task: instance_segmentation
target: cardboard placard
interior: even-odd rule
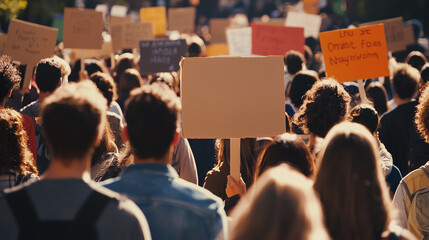
[[[214,56],[229,55],[229,49],[227,44],[211,44],[206,46],[206,56],[209,57]]]
[[[403,20],[401,16],[396,18],[386,19],[385,20],[375,21],[361,24],[358,26],[368,26],[378,24],[384,24],[386,39],[387,47],[388,51],[395,52],[406,50],[406,46],[404,34]]]
[[[404,31],[405,43],[407,46],[410,45],[415,44],[415,39],[413,27],[412,25],[406,25],[408,26],[404,26]]]
[[[106,57],[111,55],[113,51],[113,47],[112,42],[104,42],[101,49],[93,49],[85,50],[84,55],[83,57],[87,58],[91,58]],[[72,49],[71,52],[70,56],[72,60],[76,60],[81,58],[82,57],[81,55],[82,51],[77,49]]]
[[[160,6],[158,7],[151,7],[141,8],[140,11],[140,18],[141,22],[152,22],[153,32],[155,36],[161,36],[166,35],[167,25],[166,14],[166,10],[165,6]]]
[[[280,26],[284,26],[285,24],[286,19],[284,18],[253,18],[253,23],[262,24],[275,25]]]
[[[370,78],[380,77],[389,75],[387,51],[383,24],[361,27],[353,29],[344,29],[320,33],[319,36],[323,55],[325,62],[327,76],[333,77],[340,82],[344,82]]]
[[[194,32],[195,28],[196,8],[194,7],[186,7],[184,8],[169,8],[168,13],[168,29],[171,30],[176,30],[180,32]]]
[[[122,25],[112,25],[110,28],[110,33],[112,40],[112,47],[114,52],[118,52],[118,51],[122,50]]]
[[[7,37],[7,34],[1,33],[0,34],[0,55],[4,55],[3,54],[5,50]]]
[[[319,12],[319,8],[320,8],[319,4],[319,0],[302,0],[304,9],[305,12],[311,14],[318,14]]]
[[[219,18],[217,19],[210,19],[209,26],[210,24],[210,30],[211,38],[210,43],[213,44],[221,43],[225,43],[227,42],[226,35],[226,29],[229,27],[230,23],[230,19],[223,19]]]
[[[63,40],[65,49],[66,48],[93,49],[101,49],[103,40],[102,38],[103,26],[103,17],[102,12],[98,12],[94,10],[87,9],[65,8],[64,13],[64,29]]]
[[[239,138],[275,136],[285,131],[284,97],[284,69],[283,56],[270,56],[268,57],[244,57],[184,58],[181,62],[181,88],[182,110],[182,133],[185,138]]]
[[[142,22],[140,23],[127,23],[123,25],[122,26],[122,48],[137,48],[139,47],[139,43],[140,41],[149,40],[154,40],[153,30],[152,27],[152,23],[148,22]]]
[[[227,29],[226,33],[227,33],[228,46],[229,50],[229,55],[232,56],[251,56],[252,44],[252,30],[249,26],[245,28],[233,29]]]
[[[131,23],[132,22],[131,17],[132,16],[120,17],[114,16],[110,16],[110,26],[119,25],[127,23]]]
[[[151,41],[140,41],[140,68],[141,72],[146,73],[166,72],[179,71],[179,63],[182,57],[186,56],[187,48],[186,42],[183,38],[179,40],[173,40]]]
[[[9,55],[12,59],[28,65],[35,65],[43,58],[51,57],[54,53],[58,30],[55,28],[48,27],[19,20],[13,18],[9,26],[9,32],[7,35],[7,39],[5,51],[5,54]]]
[[[286,19],[285,24],[286,26],[295,27],[300,27],[304,28],[304,36],[307,37],[313,37],[317,39],[320,29],[322,21],[322,17],[319,15],[310,14],[304,13],[293,12],[289,12]]]
[[[269,25],[257,24],[251,24],[252,30],[252,54],[261,55],[283,55],[290,50],[295,50],[300,52],[304,54],[304,44],[305,46],[304,30],[303,28],[291,27]]]

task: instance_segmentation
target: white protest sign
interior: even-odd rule
[[[247,27],[245,28],[231,29],[227,29],[226,31],[227,39],[229,50],[229,55],[234,56],[251,56],[252,44],[252,31],[251,27]]]
[[[127,14],[128,8],[125,6],[119,5],[115,5],[113,6],[112,6],[110,14],[112,15],[110,16],[121,17],[125,17]]]
[[[307,37],[313,37],[317,39],[320,30],[322,19],[320,15],[309,14],[305,13],[293,12],[288,12],[285,24],[285,26],[296,27],[303,27],[304,29],[304,36]]]

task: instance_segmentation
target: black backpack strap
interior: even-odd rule
[[[95,224],[101,214],[107,205],[112,199],[111,198],[96,191],[93,191],[86,200],[76,215],[74,219],[75,224],[76,223],[81,224],[89,226],[95,226]]]
[[[20,231],[27,231],[32,230],[29,228],[35,227],[39,221],[38,218],[37,213],[32,202],[30,197],[26,189],[24,188],[17,191],[5,194],[6,199],[9,206],[19,227]]]

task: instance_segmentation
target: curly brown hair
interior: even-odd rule
[[[418,131],[425,140],[427,142],[429,142],[429,88],[426,86],[429,86],[429,83],[426,83],[423,91],[419,99],[419,103],[417,106],[417,110],[415,116],[415,123]]]
[[[311,133],[317,136],[324,138],[329,130],[336,124],[342,121],[347,116],[349,105],[351,98],[342,85],[332,78],[328,78],[316,82],[310,90],[306,93],[304,101],[298,112],[294,117],[294,122],[303,129],[306,134]]]
[[[27,146],[27,135],[23,127],[23,119],[19,113],[12,109],[6,108],[0,108],[0,172],[6,172],[11,170],[26,176],[30,175],[32,173],[38,174],[37,168],[35,166],[33,160],[33,156]]]

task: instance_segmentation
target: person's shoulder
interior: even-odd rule
[[[414,170],[406,175],[402,180],[402,181],[406,183],[409,190],[413,192],[413,191],[428,187],[429,187],[429,162],[424,165],[424,167],[427,172],[420,168]]]
[[[223,207],[223,203],[221,199],[208,190],[197,185],[182,179],[178,178],[174,180],[173,185],[176,192],[180,192],[180,194],[182,201],[196,204],[200,207],[210,210],[215,210],[220,207]]]

